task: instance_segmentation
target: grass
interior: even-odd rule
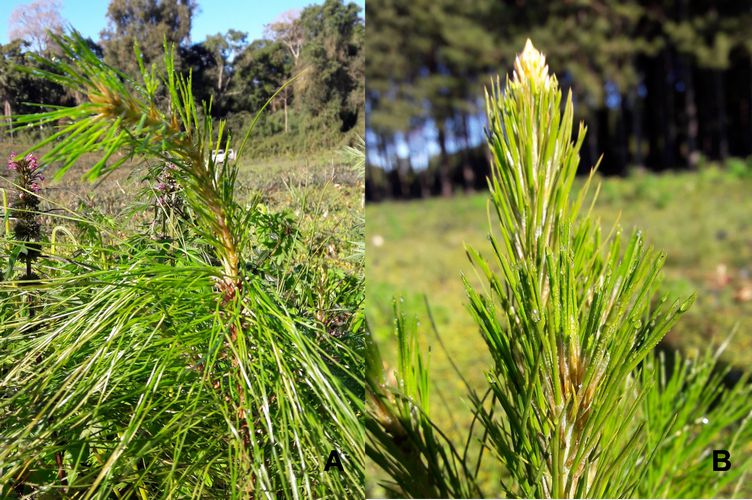
[[[261,196],[261,200],[272,212],[290,212],[309,241],[329,245],[328,256],[334,265],[355,271],[353,263],[347,258],[359,244],[353,234],[353,227],[361,222],[364,214],[362,202],[363,182],[343,160],[341,150],[318,152],[311,156],[292,157],[288,155],[277,159],[264,159],[242,158],[239,163],[237,195],[240,202],[250,202],[254,196]],[[133,201],[148,184],[144,179],[150,162],[131,161],[122,168],[94,183],[83,179],[87,166],[97,162],[99,155],[88,155],[62,179],[45,183],[43,194],[61,206],[78,211],[83,214],[115,221],[121,230],[143,228],[151,222],[152,214],[148,211],[132,211]],[[0,143],[0,155],[6,159],[11,152],[25,149],[30,145],[16,143],[6,139]],[[0,189],[8,189],[10,179],[5,170],[0,175]],[[48,216],[47,227],[61,225],[72,228],[75,224],[51,220]],[[55,171],[53,165],[48,167],[48,171]]]
[[[746,288],[752,286],[752,226],[749,216],[752,211],[751,180],[711,166],[697,173],[635,174],[627,178],[603,178],[601,193],[594,211],[605,227],[618,218],[626,231],[635,226],[642,228],[647,241],[668,254],[662,291],[672,291],[673,296],[685,296],[695,289],[698,293],[697,300],[665,339],[670,345],[689,353],[723,341],[737,324],[739,328],[724,356],[726,362],[743,367],[750,365],[752,355],[752,300],[745,299]],[[451,363],[455,363],[475,388],[484,387],[484,372],[491,362],[476,324],[466,309],[456,305],[468,303],[461,280],[463,272],[475,286],[480,283],[465,255],[463,242],[482,251],[487,250],[486,193],[446,199],[434,199],[416,202],[392,202],[367,206],[366,242],[367,309],[369,323],[389,362],[394,366],[396,343],[392,337],[393,298],[403,302],[403,310],[417,315],[420,323],[428,326],[429,320],[424,304],[424,295],[428,296],[433,316],[448,353],[443,352],[435,338],[426,333],[431,329],[422,327],[424,348],[430,346],[431,382],[435,396],[431,415],[455,440],[460,437],[469,423],[469,402],[457,396],[465,393],[462,383],[454,374]],[[485,478],[491,483],[499,473],[489,470]],[[371,481],[370,494],[380,494]]]
[[[289,208],[294,202],[295,188],[305,187],[318,188],[329,186],[346,189],[356,188],[356,192],[347,194],[358,200],[362,192],[360,181],[343,159],[341,150],[316,151],[311,155],[289,156],[259,159],[244,157],[239,159],[238,197],[248,199],[252,193],[261,192],[274,208]],[[93,183],[82,179],[89,167],[100,159],[101,155],[87,154],[62,179],[47,183],[47,192],[54,192],[57,200],[73,205],[80,201],[93,203],[110,215],[116,215],[143,186],[142,181],[147,169],[148,162],[133,160],[128,161],[124,167]],[[0,140],[0,152],[5,159],[13,151],[20,152],[35,144],[27,140],[17,141],[5,134]],[[36,152],[42,154],[50,150],[48,146]],[[8,174],[3,168],[0,177],[8,178]],[[58,166],[52,165],[48,169],[53,170]]]

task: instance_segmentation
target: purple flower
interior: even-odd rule
[[[32,182],[30,186],[30,190],[34,192],[34,193],[38,193],[40,189],[40,185],[36,182]]]
[[[17,153],[13,152],[9,155],[7,165],[9,170],[16,170],[18,165],[15,161],[16,154]]]
[[[38,167],[38,163],[37,159],[33,154],[29,153],[25,158],[26,161],[28,165],[29,170],[32,171],[36,170]]]

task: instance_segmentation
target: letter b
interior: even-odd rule
[[[726,450],[713,450],[713,471],[727,471],[731,468],[730,453]]]

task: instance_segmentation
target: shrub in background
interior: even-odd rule
[[[655,296],[665,256],[646,246],[638,230],[625,239],[616,227],[605,237],[589,209],[580,215],[592,176],[576,197],[571,193],[586,128],[580,125],[576,141],[572,141],[573,113],[571,93],[564,102],[556,78],[549,74],[544,57],[529,42],[515,63],[513,78],[503,86],[498,81],[487,95],[488,143],[493,157],[490,208],[497,222],[490,227],[491,259],[468,247],[466,252],[485,283],[478,291],[465,280],[470,310],[494,362],[486,372],[487,388],[480,393],[468,387],[473,419],[464,448],[456,448],[430,417],[428,365],[419,351],[414,327],[397,311],[398,363],[394,380],[386,376],[375,344],[371,341],[367,364],[368,416],[367,454],[395,481],[384,486],[403,496],[428,497],[509,496],[531,498],[568,497],[654,497],[719,496],[735,483],[740,484],[751,461],[746,447],[752,439],[752,392],[748,374],[731,388],[726,388],[711,356],[669,363],[653,354],[655,347],[690,304],[692,297],[675,300]],[[490,460],[502,465],[505,473],[494,491],[482,491],[477,477],[482,464]],[[712,470],[712,449],[727,449],[734,458],[734,468],[721,474]]]

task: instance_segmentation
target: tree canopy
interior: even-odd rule
[[[364,133],[365,26],[360,7],[342,0],[327,0],[298,11],[281,12],[278,18],[267,26],[262,38],[249,41],[247,33],[229,26],[225,32],[208,35],[204,40],[190,40],[192,20],[197,8],[196,0],[111,0],[107,12],[108,25],[102,32],[100,41],[90,41],[90,48],[106,62],[131,76],[136,76],[141,72],[134,54],[134,45],[139,46],[145,69],[161,60],[166,44],[176,48],[176,67],[185,74],[190,72],[194,97],[212,104],[209,110],[213,117],[226,119],[231,135],[240,132],[253,114],[267,103],[286,82],[295,80],[270,102],[269,110],[255,129],[252,148],[258,154],[278,154],[328,148],[351,143]],[[0,55],[0,95],[6,115],[31,111],[23,103],[32,101],[66,106],[76,102],[83,96],[71,95],[49,83],[33,79],[13,69],[17,65],[32,67],[36,64],[33,54],[42,54],[46,49],[45,28],[58,32],[65,23],[60,14],[60,4],[54,0],[37,0],[30,5],[19,7],[19,12],[36,11],[45,13],[35,20],[37,29],[28,29],[28,23],[19,21],[14,32],[18,40],[4,46]],[[25,36],[29,31],[41,36]]]
[[[103,48],[106,62],[134,75],[139,71],[133,56],[133,44],[137,42],[147,64],[157,60],[164,53],[164,42],[178,46],[187,44],[190,38],[191,20],[197,5],[194,0],[111,0],[107,11],[108,27],[101,32]]]

